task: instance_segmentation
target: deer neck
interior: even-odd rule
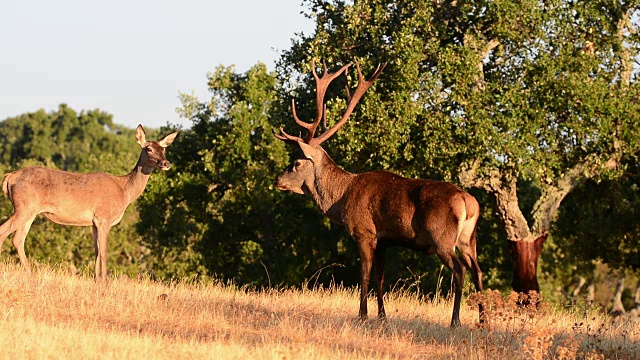
[[[315,167],[315,183],[307,189],[321,212],[336,221],[340,218],[340,208],[336,205],[344,196],[346,191],[355,175],[340,168],[326,153],[322,163]]]
[[[144,190],[148,181],[150,175],[153,171],[153,167],[144,165],[144,162],[141,155],[136,165],[132,171],[126,176],[125,191],[130,203],[132,202],[140,196]]]

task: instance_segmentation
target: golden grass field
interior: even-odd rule
[[[524,308],[515,307],[515,297],[488,292],[480,299],[491,306],[485,325],[479,326],[477,310],[465,301],[461,312],[462,328],[450,329],[451,303],[447,301],[422,301],[409,293],[391,293],[386,296],[387,321],[381,321],[372,316],[366,323],[357,320],[358,290],[339,287],[321,290],[300,290],[288,289],[260,291],[217,283],[198,284],[153,282],[148,280],[130,280],[125,277],[113,278],[106,284],[95,284],[90,276],[71,275],[64,269],[41,265],[28,277],[18,265],[0,263],[1,296],[0,301],[0,354],[7,359],[354,359],[605,359],[640,359],[640,323],[629,320],[613,319],[593,311],[572,311],[553,309],[547,306]],[[376,314],[375,302],[372,297],[369,304],[370,314]]]

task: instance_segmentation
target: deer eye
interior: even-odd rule
[[[147,149],[146,147],[146,151],[150,153],[151,151],[152,153],[152,149],[148,147]]]

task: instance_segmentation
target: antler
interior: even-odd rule
[[[372,77],[369,81],[364,81],[358,61],[355,59],[358,75],[358,85],[352,97],[347,86],[347,90],[348,106],[340,121],[331,128],[318,137],[314,138],[315,133],[320,123],[324,118],[324,125],[326,129],[326,106],[324,102],[325,93],[330,83],[347,69],[353,63],[348,63],[335,73],[331,74],[328,73],[326,64],[323,60],[323,66],[324,72],[322,77],[318,76],[315,69],[315,62],[312,62],[312,68],[314,77],[316,81],[316,102],[317,114],[313,123],[308,123],[300,120],[297,116],[295,105],[295,100],[292,100],[292,109],[293,117],[297,124],[308,130],[308,135],[304,138],[288,135],[281,126],[280,128],[281,136],[272,130],[274,135],[279,139],[285,141],[296,142],[301,141],[315,147],[329,138],[345,123],[362,96],[378,77],[386,65],[386,63],[377,67]]]
[[[357,60],[354,60],[355,62],[358,74],[358,85],[352,96],[350,95],[347,86],[348,105],[340,121],[333,126],[318,137],[310,140],[309,145],[316,147],[317,146],[329,138],[339,129],[344,125],[362,96],[377,79],[387,64],[387,63],[380,65],[379,63],[376,69],[370,80],[366,81],[362,74],[360,66]]]
[[[353,63],[348,63],[335,73],[329,73],[325,62],[323,60],[323,73],[322,77],[319,77],[316,71],[315,61],[312,61],[312,70],[316,85],[316,100],[317,114],[314,122],[310,123],[305,122],[299,119],[296,112],[295,101],[296,100],[292,99],[292,111],[293,117],[297,124],[308,130],[307,136],[303,139],[300,137],[292,136],[288,134],[280,126],[280,131],[282,135],[278,135],[273,131],[274,135],[279,139],[285,141],[291,141],[295,142],[300,141],[308,143],[312,140],[316,130],[324,116],[325,112],[324,98],[328,87],[331,82],[345,71]],[[325,127],[326,125],[326,118],[325,120]]]

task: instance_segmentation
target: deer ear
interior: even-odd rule
[[[164,148],[170,146],[176,137],[178,133],[178,131],[174,131],[166,136],[162,139],[158,141],[158,144]]]
[[[136,140],[139,145],[143,147],[146,142],[146,135],[142,125],[138,125],[136,129]]]
[[[298,142],[298,143],[306,158],[313,161],[320,159],[321,155],[321,154],[320,150],[303,142],[299,141]]]

